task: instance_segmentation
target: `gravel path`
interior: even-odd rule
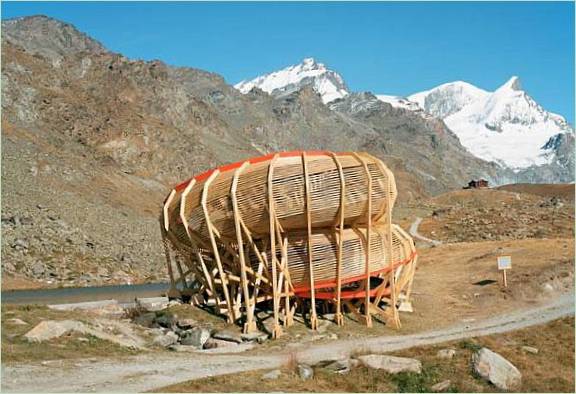
[[[421,223],[423,219],[421,217],[417,217],[410,227],[409,232],[413,237],[425,242],[430,243],[435,246],[441,245],[442,243],[441,241],[435,240],[430,239],[418,233],[418,228]]]
[[[77,392],[104,391],[141,392],[188,380],[204,377],[244,371],[279,367],[288,361],[290,355],[295,353],[299,360],[312,363],[317,361],[342,357],[359,350],[369,350],[373,352],[388,352],[418,346],[434,344],[465,338],[499,333],[545,323],[549,321],[574,314],[574,293],[561,296],[545,304],[526,310],[517,311],[486,320],[453,326],[448,328],[411,335],[388,336],[336,341],[330,343],[314,345],[304,344],[300,347],[274,354],[258,355],[205,355],[176,353],[172,354],[145,354],[119,360],[89,360],[59,361],[51,363],[2,365],[2,379],[1,390],[11,392]]]

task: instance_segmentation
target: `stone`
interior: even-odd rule
[[[154,344],[163,347],[168,347],[176,343],[177,343],[179,338],[177,334],[172,331],[169,331],[165,334],[156,336],[153,341]]]
[[[235,347],[239,345],[239,343],[220,339],[212,338],[210,338],[205,342],[204,347],[205,349],[209,349],[229,347]]]
[[[148,311],[159,311],[167,308],[169,301],[168,297],[152,297],[150,298],[137,298],[136,301],[140,306]]]
[[[533,354],[538,354],[539,350],[537,348],[529,346],[522,346],[521,349],[525,352]]]
[[[176,326],[176,319],[173,315],[169,314],[162,314],[160,315],[156,315],[154,319],[154,323],[162,327],[169,328],[169,329]]]
[[[314,372],[313,368],[306,364],[298,364],[298,371],[299,377],[303,380],[307,380],[313,377],[314,376]]]
[[[76,331],[85,332],[85,327],[82,322],[70,320],[57,321],[47,320],[41,322],[23,336],[28,342],[41,342],[59,337],[71,331]]]
[[[155,320],[157,315],[153,312],[147,312],[139,315],[134,318],[134,323],[144,327],[152,328],[156,328],[159,326],[157,325]]]
[[[341,360],[337,360],[330,363],[323,368],[328,371],[333,373],[344,374],[350,372],[351,368],[351,366],[350,359],[345,359]]]
[[[479,376],[495,385],[495,386],[501,390],[512,390],[516,389],[520,386],[522,376],[518,369],[511,363],[499,354],[492,351],[487,348],[483,348],[472,355],[472,362],[474,370]]]
[[[453,358],[456,354],[456,351],[457,350],[449,348],[451,349],[442,349],[437,352],[436,356],[439,358],[449,359]]]
[[[255,342],[262,343],[268,340],[268,334],[261,332],[257,331],[252,333],[240,334],[240,336],[243,341],[250,342]]]
[[[262,375],[262,379],[269,380],[274,380],[278,379],[281,375],[281,371],[279,369],[275,369],[275,370],[270,371]]]
[[[431,391],[434,392],[442,392],[447,390],[451,385],[451,381],[450,380],[447,380],[440,382],[431,386]]]
[[[393,374],[401,372],[408,372],[421,373],[422,369],[421,361],[415,359],[392,356],[373,354],[369,355],[359,356],[358,359],[364,366],[374,369],[381,369],[389,373]]]
[[[44,320],[23,336],[28,342],[41,342],[62,336],[72,331],[84,334],[88,334],[96,337],[100,339],[106,340],[124,347],[142,349],[141,339],[132,337],[113,335],[105,332],[100,329],[90,327],[80,321],[70,320],[55,321],[53,320]]]
[[[199,349],[202,349],[207,340],[210,338],[210,333],[207,329],[199,328],[193,328],[193,329],[181,332],[180,342],[182,345],[193,346]]]
[[[16,239],[12,245],[13,248],[20,249],[28,249],[29,247],[29,245],[25,240],[21,239]]]
[[[242,343],[242,339],[241,334],[233,332],[224,330],[222,331],[216,331],[212,336],[213,338],[225,341],[233,342],[238,343]]]
[[[13,325],[28,325],[28,323],[18,318],[10,318],[12,319],[8,319],[6,322]]]
[[[185,330],[190,329],[196,326],[197,324],[197,322],[195,320],[191,319],[187,318],[189,319],[178,319],[176,323],[177,326],[181,329]]]

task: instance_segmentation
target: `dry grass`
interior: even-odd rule
[[[137,354],[138,352],[89,335],[83,335],[75,333],[41,343],[29,343],[22,336],[43,320],[59,320],[72,319],[86,322],[86,313],[73,311],[56,311],[40,306],[22,306],[2,305],[2,335],[1,354],[3,363],[23,362],[96,357],[113,357]],[[7,320],[17,318],[29,323],[28,325],[15,325]]]
[[[314,378],[303,382],[292,368],[283,368],[281,378],[274,380],[261,379],[264,371],[256,371],[199,379],[161,388],[157,392],[356,392],[430,392],[432,385],[449,379],[452,383],[448,390],[452,392],[495,392],[500,391],[492,385],[473,375],[470,363],[471,354],[479,348],[485,346],[499,353],[516,365],[523,375],[523,382],[518,392],[574,392],[574,318],[564,318],[541,326],[529,328],[509,333],[482,337],[439,345],[415,348],[393,353],[394,355],[417,358],[423,363],[423,373],[419,375],[411,373],[393,375],[361,367],[356,368],[346,375],[333,374],[319,368],[316,369]],[[437,350],[450,347],[455,348],[457,353],[453,359],[440,359],[436,357]],[[521,348],[524,344],[540,349],[538,354],[525,353]]]

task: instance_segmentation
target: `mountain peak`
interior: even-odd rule
[[[107,51],[102,44],[83,33],[78,30],[72,25],[44,15],[35,15],[10,19],[2,21],[2,31],[3,35],[2,39],[20,47],[33,54],[37,54],[52,60],[57,60],[63,57],[77,53],[85,52],[98,53],[106,53]]]
[[[506,83],[499,88],[499,90],[504,90],[523,91],[519,76],[512,76]]]
[[[343,97],[348,94],[348,89],[341,76],[337,73],[329,69],[322,63],[317,62],[313,57],[303,59],[299,64],[292,65],[280,70],[260,76],[251,80],[244,80],[235,85],[235,88],[245,94],[256,87],[268,93],[273,96],[282,96],[292,93],[301,89],[305,86],[312,86],[315,91],[321,95],[324,103],[327,103]]]

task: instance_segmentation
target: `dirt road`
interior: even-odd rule
[[[565,316],[574,315],[574,293],[560,295],[554,300],[539,306],[498,316],[490,319],[466,324],[459,324],[443,329],[410,335],[373,337],[364,339],[345,340],[312,346],[305,344],[288,352],[282,351],[275,354],[247,355],[205,355],[176,353],[171,355],[146,354],[128,358],[111,360],[89,360],[59,361],[50,363],[2,365],[2,391],[17,392],[70,392],[111,391],[134,392],[149,390],[191,379],[257,369],[276,368],[287,362],[294,353],[299,360],[312,363],[320,360],[333,359],[346,356],[355,351],[388,352],[417,346],[433,344],[465,338],[505,332],[543,323]]]
[[[443,242],[439,241],[430,239],[418,233],[418,228],[423,219],[421,217],[417,217],[413,223],[411,225],[409,231],[410,235],[417,239],[431,244],[435,246],[437,246],[441,244]]]

